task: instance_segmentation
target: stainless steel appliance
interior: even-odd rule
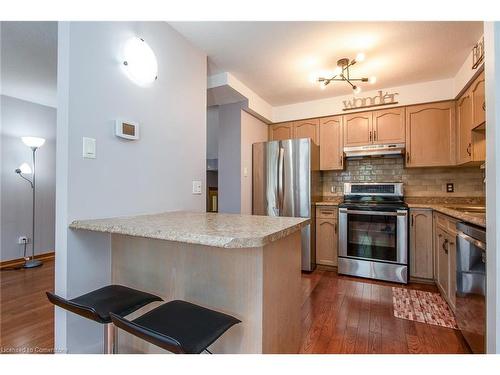
[[[349,158],[377,157],[394,157],[401,156],[405,151],[405,143],[399,143],[397,144],[383,144],[360,146],[348,147],[344,147],[344,152],[346,157]]]
[[[344,183],[344,202],[339,205],[339,242],[338,273],[343,274],[402,283],[408,283],[408,208],[403,199],[403,183]]]
[[[312,223],[302,229],[302,271],[312,271],[315,267],[315,218],[313,206],[315,197],[320,197],[319,184],[319,147],[308,138],[302,138],[253,144],[253,215],[300,217],[310,218]]]
[[[471,349],[475,353],[485,353],[485,331],[486,311],[485,306],[486,284],[486,233],[484,229],[464,222],[460,222],[456,224],[457,232],[457,245],[456,274],[457,279],[456,302],[456,317],[458,326]]]

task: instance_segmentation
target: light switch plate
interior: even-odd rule
[[[248,169],[249,168],[245,167],[243,169],[243,175],[244,177],[248,177]]]
[[[83,137],[83,158],[87,158],[94,159],[96,158],[96,139],[93,138]]]
[[[197,180],[193,180],[192,183],[192,194],[200,195],[202,192],[202,182]]]

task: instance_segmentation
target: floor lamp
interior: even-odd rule
[[[42,146],[45,142],[45,138],[33,137],[21,137],[23,143],[32,149],[32,169],[25,163],[15,170],[18,175],[24,179],[29,182],[32,189],[32,253],[31,257],[26,260],[23,267],[26,268],[32,268],[40,266],[44,263],[39,260],[34,259],[35,249],[35,226],[36,188],[36,152],[38,148]],[[24,176],[24,174],[28,174],[32,172],[32,176],[31,180]]]

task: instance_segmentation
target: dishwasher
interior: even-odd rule
[[[464,222],[460,222],[456,224],[457,232],[457,247],[456,276],[457,280],[456,301],[456,317],[458,326],[473,353],[481,354],[485,352],[486,302],[485,304],[486,288],[486,232],[484,228],[476,226]]]

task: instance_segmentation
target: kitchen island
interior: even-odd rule
[[[160,295],[165,301],[181,299],[232,315],[241,320],[241,324],[234,326],[209,348],[213,353],[298,353],[300,342],[301,257],[301,229],[309,223],[309,219],[228,214],[180,212],[168,212],[159,214],[117,218],[75,221],[69,226],[74,230],[82,230],[109,233],[111,240],[112,258],[111,262],[112,282]],[[120,332],[118,339],[118,352],[161,352],[161,350],[124,332]],[[153,308],[158,304],[152,304],[129,316],[133,318]]]

